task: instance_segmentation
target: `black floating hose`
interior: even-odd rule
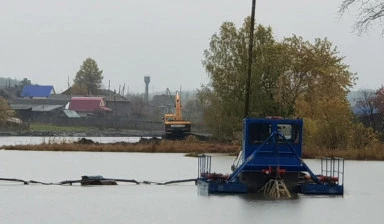
[[[28,185],[29,183],[29,182],[24,180],[12,178],[0,178],[0,181],[4,181],[17,182],[21,182],[25,185]]]
[[[55,184],[56,185],[66,185],[67,184],[72,185],[74,183],[80,183],[84,180],[64,180],[66,181],[62,181]]]
[[[164,185],[176,183],[190,182],[194,181],[192,182],[196,182],[198,180],[195,178],[193,179],[189,179],[179,180],[175,180],[162,183],[164,184]]]
[[[119,182],[125,182],[139,184],[141,183],[133,179],[121,179],[107,178],[103,179],[106,180],[113,180]]]
[[[65,180],[60,182],[54,183],[50,183],[33,180],[26,181],[24,180],[13,178],[0,178],[0,181],[19,182],[23,183],[25,185],[32,184],[53,185],[67,185],[67,184],[71,185],[77,183],[79,183],[83,185],[88,185],[90,182],[95,181],[107,181],[122,182],[140,184],[147,184],[162,185],[166,185],[178,183],[197,181],[197,179],[195,178],[191,179],[175,180],[164,182],[144,181],[140,182],[133,179],[122,179],[108,178],[104,178],[101,176],[97,176],[97,179],[93,179],[93,177],[89,178],[84,178],[88,176],[83,176],[83,178],[82,179],[78,180]],[[104,185],[102,184],[91,184],[94,185]]]
[[[141,183],[145,184],[149,184],[164,185],[172,184],[177,183],[190,182],[194,181],[194,182],[198,180],[195,177],[194,179],[190,179],[176,180],[164,182],[160,182],[144,181]]]
[[[30,180],[29,183],[37,184],[48,185],[54,185],[54,183],[47,183],[33,180]]]

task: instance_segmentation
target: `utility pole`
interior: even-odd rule
[[[250,89],[251,83],[252,69],[253,53],[252,55],[253,49],[254,29],[255,12],[256,0],[252,0],[251,20],[250,31],[249,45],[248,52],[248,63],[247,76],[245,92],[245,99],[244,118],[245,118],[248,116],[249,112],[249,105]]]
[[[114,96],[114,122],[115,130],[117,130],[117,113],[116,98],[116,93]]]

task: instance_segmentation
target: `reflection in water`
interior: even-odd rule
[[[242,194],[239,196],[245,200],[250,201],[277,201],[273,199],[272,199],[261,194]],[[282,199],[285,200],[295,200],[299,199],[299,195],[295,193],[291,193],[291,198],[287,199]]]

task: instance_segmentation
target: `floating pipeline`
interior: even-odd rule
[[[77,180],[66,180],[54,183],[50,182],[44,182],[33,180],[28,180],[30,181],[20,179],[12,178],[0,178],[0,181],[13,182],[19,182],[24,184],[25,185],[33,184],[50,185],[67,185],[80,184],[81,186],[100,185],[118,185],[118,182],[132,183],[137,184],[145,184],[166,185],[179,183],[190,182],[195,182],[198,180],[195,178],[178,180],[174,180],[165,182],[143,181],[137,181],[133,179],[127,179],[109,178],[105,178],[101,175],[91,176],[86,175],[81,177],[81,179]]]

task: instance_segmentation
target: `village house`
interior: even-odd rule
[[[86,116],[104,116],[108,113],[113,112],[110,108],[106,106],[104,99],[101,97],[72,97],[70,101],[67,109],[74,111],[83,117]]]
[[[25,122],[33,121],[46,122],[50,122],[57,116],[67,103],[69,99],[64,97],[55,97],[54,92],[53,86],[31,85],[27,85],[22,88],[21,98],[13,98],[8,100],[10,107],[16,112],[17,116]]]

